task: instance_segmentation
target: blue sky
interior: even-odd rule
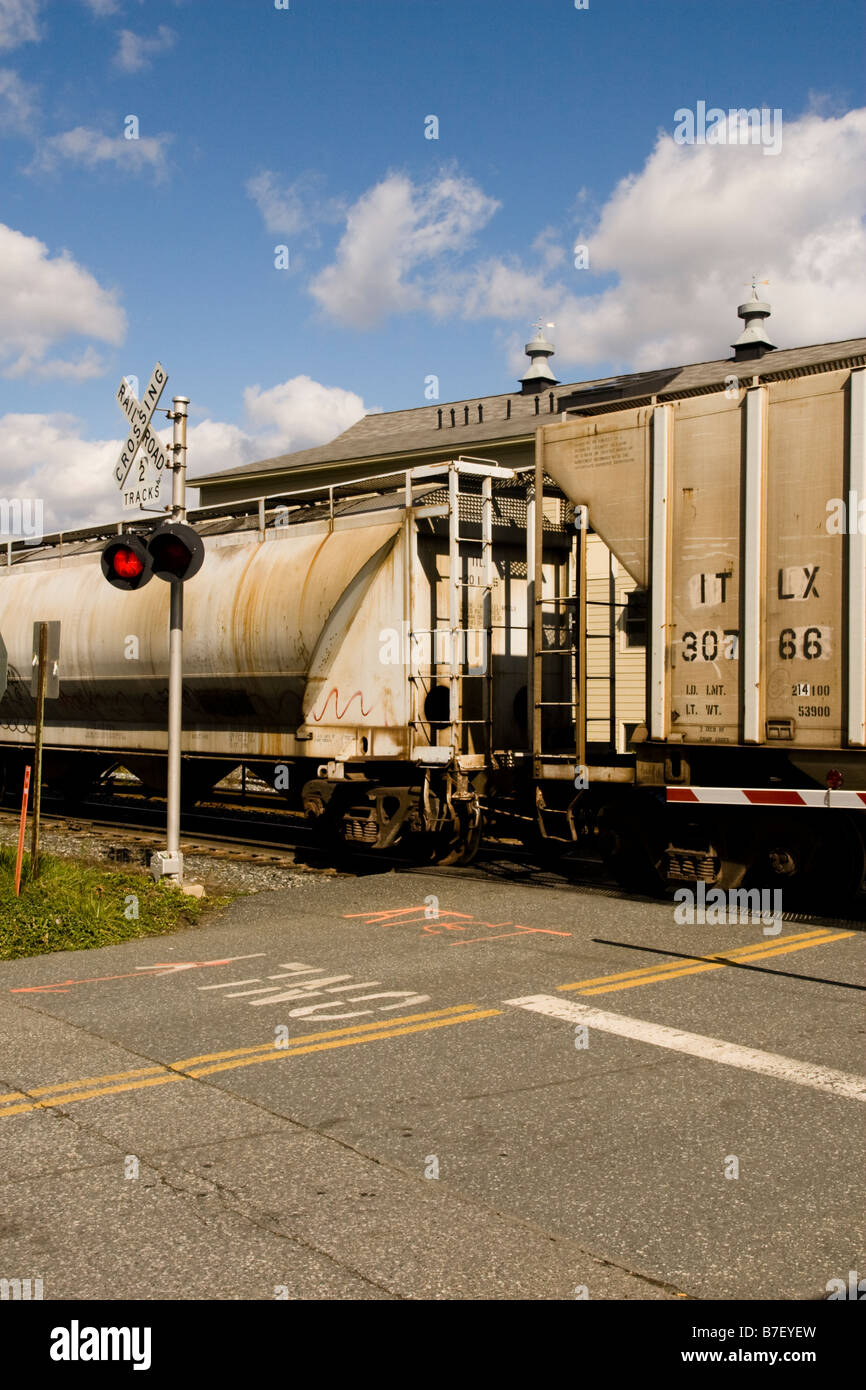
[[[122,433],[114,392],[122,374],[147,375],[158,357],[170,371],[169,389],[192,397],[191,474],[322,441],[367,409],[425,404],[425,378],[435,373],[443,401],[514,388],[533,319],[554,320],[555,368],[563,380],[725,355],[738,327],[734,310],[752,271],[770,279],[771,325],[781,346],[865,333],[866,8],[860,0],[699,3],[695,0],[592,0],[581,10],[566,0],[291,0],[287,11],[266,0],[0,0],[0,256],[0,478],[0,493],[41,486],[50,513],[78,523],[111,513],[110,456]],[[709,106],[780,109],[784,136],[779,152],[735,141],[700,147],[673,143],[676,110]],[[289,247],[289,270],[274,268],[276,246]],[[577,243],[588,247],[589,267],[572,264]],[[123,139],[129,115],[137,117],[139,140]],[[429,115],[439,118],[438,139],[424,138]]]

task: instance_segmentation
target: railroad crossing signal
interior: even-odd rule
[[[184,582],[197,574],[204,560],[204,548],[201,538],[193,528],[181,522],[164,522],[147,541],[135,534],[115,537],[108,541],[102,550],[101,563],[103,574],[113,587],[127,591],[142,588],[154,575],[168,582]]]
[[[113,536],[103,547],[100,566],[111,586],[127,591],[143,587],[154,574],[169,583],[169,661],[167,755],[167,848],[151,860],[151,871],[156,879],[163,878],[183,884],[183,857],[180,848],[181,752],[182,728],[183,635],[183,583],[198,572],[204,559],[204,546],[196,531],[185,524],[186,503],[187,397],[175,396],[168,417],[174,427],[169,459],[150,424],[168,376],[158,362],[140,402],[124,377],[116,397],[131,427],[113,475],[123,493],[123,507],[140,507],[144,500],[157,500],[163,475],[172,472],[171,520],[164,521],[148,539],[132,534]],[[127,477],[142,447],[146,454],[130,489],[126,487]],[[155,472],[155,481],[144,488],[137,486],[146,482],[148,466]]]

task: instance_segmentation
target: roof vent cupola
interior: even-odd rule
[[[735,362],[761,358],[766,352],[775,350],[776,344],[770,339],[765,322],[772,310],[769,302],[759,299],[755,277],[752,278],[752,298],[739,306],[737,312],[745,324],[743,331],[733,344]]]
[[[523,395],[532,394],[544,388],[559,384],[547,360],[556,352],[554,346],[543,337],[543,328],[556,326],[551,323],[543,324],[540,320],[535,326],[537,330],[536,336],[525,345],[525,352],[530,358],[531,363],[525,375],[520,379]]]

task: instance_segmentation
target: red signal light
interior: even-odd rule
[[[149,582],[152,575],[152,564],[149,552],[141,537],[133,533],[127,533],[122,539],[114,538],[108,541],[103,548],[101,559],[101,566],[104,576],[113,587],[123,591],[137,590]]]
[[[125,579],[134,579],[142,574],[144,567],[143,563],[135,552],[126,548],[117,548],[111,556],[111,565],[114,572],[118,577]]]

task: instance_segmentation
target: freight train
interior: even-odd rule
[[[261,774],[307,817],[322,842],[449,863],[468,861],[488,828],[542,847],[551,855],[599,854],[624,886],[658,892],[679,884],[780,887],[823,904],[852,898],[863,886],[866,851],[866,537],[858,499],[866,499],[866,369],[861,355],[711,382],[697,390],[576,408],[537,428],[535,466],[508,469],[484,459],[456,458],[320,489],[199,510],[189,517],[205,544],[204,568],[186,587],[183,784],[187,802],[201,798],[239,764]],[[10,653],[10,679],[0,706],[0,779],[14,796],[31,753],[34,711],[29,679],[34,621],[61,621],[60,696],[47,707],[45,780],[76,795],[122,765],[154,796],[164,790],[168,654],[166,585],[119,593],[104,581],[99,558],[116,525],[10,545],[0,571],[0,629]],[[599,704],[598,636],[605,638],[611,688],[623,660],[640,674],[640,708],[622,741],[612,688]],[[596,559],[609,553],[624,582],[608,601],[598,598]]]

